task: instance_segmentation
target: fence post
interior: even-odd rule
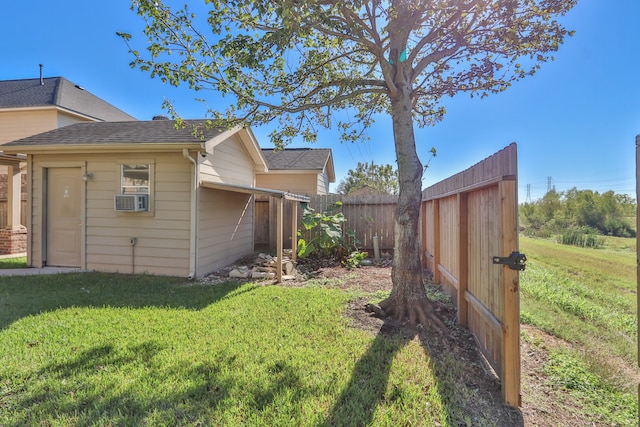
[[[514,407],[520,406],[520,378],[521,374],[520,359],[519,275],[517,270],[513,270],[503,265],[501,269],[501,281],[503,295],[502,314],[501,320],[503,335],[502,344],[503,348],[502,357],[502,390],[505,403]],[[513,206],[517,206],[517,188],[515,180],[504,180],[499,183],[500,213],[501,232],[502,240],[500,246],[505,256],[518,248],[517,212],[513,215]]]
[[[640,200],[640,135],[636,135],[636,201]],[[639,260],[636,267],[637,277],[637,306],[640,307],[640,260]],[[636,230],[640,230],[640,215],[638,215],[638,205],[636,208]],[[640,253],[640,239],[636,239],[636,249],[637,253]],[[638,335],[638,350],[640,355],[640,335]],[[640,328],[640,316],[637,316],[637,324]],[[640,382],[638,385],[638,397],[640,400]],[[638,360],[638,365],[640,368],[640,357]],[[639,424],[640,422],[640,413],[639,415]]]
[[[283,217],[284,197],[277,198],[277,212],[276,216],[277,228],[277,265],[276,274],[277,282],[280,283],[282,282],[282,275],[283,253]]]
[[[295,263],[297,259],[297,252],[298,248],[297,243],[297,218],[299,202],[295,201],[290,201],[292,208],[292,222],[291,220],[292,228],[292,232],[291,236],[292,240],[292,249],[291,260]]]
[[[440,262],[440,248],[441,244],[440,237],[440,215],[439,211],[440,199],[435,199],[432,201],[433,205],[433,243],[433,281],[435,285],[441,283],[441,276],[439,268]]]
[[[462,326],[468,326],[468,303],[466,298],[466,294],[468,289],[468,273],[469,269],[468,262],[468,211],[467,207],[468,193],[457,193],[458,219],[458,264],[459,268],[458,275],[457,303],[458,315],[458,323]]]
[[[426,203],[428,202],[421,201],[420,206],[419,220],[420,224],[420,239],[419,237],[420,245],[420,255],[421,265],[423,269],[427,267],[427,262],[426,251],[427,245],[426,238],[427,234],[426,215]]]

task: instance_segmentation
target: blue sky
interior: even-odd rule
[[[424,179],[425,187],[476,163],[512,142],[518,143],[520,202],[526,201],[528,184],[530,200],[544,196],[551,176],[551,185],[561,191],[574,187],[635,195],[635,136],[640,133],[640,0],[580,0],[564,21],[568,28],[576,30],[555,55],[555,61],[545,64],[536,75],[517,83],[506,92],[482,100],[461,96],[444,101],[448,112],[443,122],[433,127],[415,130],[419,154],[425,162],[432,146],[439,154],[431,162]],[[140,33],[144,23],[129,8],[129,0],[113,0],[97,3],[84,0],[60,0],[56,2],[37,0],[5,1],[0,19],[0,79],[38,78],[38,64],[43,63],[45,77],[62,76],[141,120],[163,113],[161,105],[165,98],[173,101],[184,118],[198,118],[205,114],[204,106],[192,100],[196,96],[186,88],[171,87],[128,65],[131,58],[124,43],[115,34],[116,30],[134,34],[133,43],[146,41]],[[369,133],[371,138],[368,142],[340,145],[337,131],[322,131],[315,146],[333,148],[338,183],[358,161],[395,164],[390,118],[381,116]],[[270,147],[267,128],[253,128],[262,147]],[[208,105],[216,105],[216,93],[207,95]]]

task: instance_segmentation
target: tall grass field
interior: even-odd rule
[[[603,246],[597,249],[565,245],[546,240],[520,237],[520,250],[528,256],[527,268],[521,275],[521,322],[538,328],[558,339],[560,344],[549,349],[549,359],[544,367],[544,372],[556,387],[574,397],[595,420],[601,421],[606,425],[638,425],[638,343],[636,257],[635,239],[605,237]]]

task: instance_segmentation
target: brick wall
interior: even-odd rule
[[[15,230],[7,229],[0,229],[0,255],[5,255],[23,253],[27,251],[27,229],[21,226],[20,229]]]

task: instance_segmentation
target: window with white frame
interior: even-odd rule
[[[150,194],[150,164],[121,164],[121,194]]]

